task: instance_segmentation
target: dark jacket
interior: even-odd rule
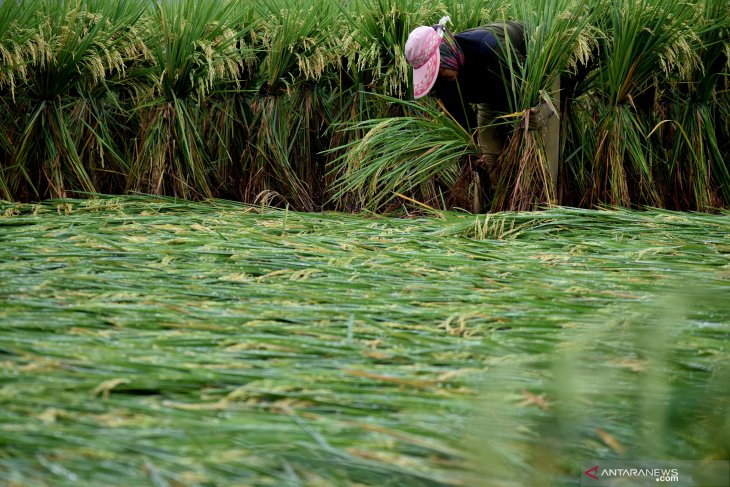
[[[511,58],[514,73],[518,74],[518,63],[523,62],[526,51],[525,47],[524,26],[518,21],[492,24],[464,31],[454,36],[464,55],[464,63],[459,70],[456,82],[438,79],[434,87],[435,94],[442,102],[451,115],[464,126],[472,128],[476,127],[476,118],[473,110],[468,104],[486,103],[493,111],[510,113],[510,98],[512,94],[512,77],[507,60]],[[507,49],[508,43],[505,42],[505,29],[509,38],[511,50]]]

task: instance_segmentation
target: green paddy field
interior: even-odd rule
[[[21,486],[426,485],[578,485],[583,466],[597,459],[660,459],[709,460],[730,458],[730,213],[700,214],[653,211],[550,209],[542,212],[481,215],[440,212],[394,218],[336,213],[300,213],[217,200],[198,203],[146,197],[48,201],[38,205],[0,203],[0,485]]]

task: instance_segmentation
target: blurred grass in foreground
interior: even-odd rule
[[[202,203],[135,197],[107,199],[50,201],[39,205],[0,205],[0,415],[0,484],[18,485],[577,485],[581,463],[598,458],[727,459],[730,433],[728,350],[730,303],[730,215],[553,209],[538,213],[509,213],[480,216],[441,212],[434,218],[381,218],[328,213],[303,214],[217,201]]]

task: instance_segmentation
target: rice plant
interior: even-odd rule
[[[730,174],[726,165],[727,155],[722,153],[718,136],[722,123],[719,100],[727,82],[728,72],[728,17],[730,13],[723,2],[712,0],[701,1],[702,14],[698,21],[696,45],[692,46],[700,61],[687,74],[686,79],[670,80],[667,88],[665,109],[660,111],[661,120],[656,130],[661,146],[669,149],[665,152],[661,152],[660,181],[668,186],[662,187],[662,193],[667,195],[667,204],[675,208],[707,210],[720,206],[722,200],[727,201],[730,194]]]
[[[324,1],[314,2],[298,0],[267,0],[259,3],[257,10],[261,22],[259,37],[261,58],[259,64],[257,95],[251,102],[255,117],[252,122],[250,159],[245,162],[245,170],[253,176],[246,188],[245,198],[249,201],[260,195],[277,194],[284,202],[303,209],[312,210],[321,206],[322,182],[323,169],[316,153],[327,146],[319,141],[328,122],[325,105],[330,89],[329,73],[339,68],[344,49],[338,36],[338,9],[334,3]]]
[[[336,17],[337,11],[334,4],[322,1],[312,3],[301,0],[261,0],[258,5],[258,11],[261,22],[261,41],[264,56],[260,64],[262,89],[269,94],[285,90],[289,86],[305,80],[318,81],[332,65],[339,63],[341,54],[339,40],[333,32],[337,26]]]
[[[7,163],[13,156],[15,152],[14,143],[17,137],[17,129],[13,114],[16,100],[15,95],[16,85],[26,80],[27,74],[27,67],[26,60],[29,56],[29,43],[36,33],[30,28],[36,13],[35,4],[29,4],[27,9],[18,8],[16,2],[3,2],[0,6],[0,103],[3,107],[0,111],[0,160],[4,161],[0,165],[0,197],[11,201],[16,192],[11,190],[6,179],[9,175],[12,165]]]
[[[333,197],[337,201],[347,197],[348,207],[363,208],[373,211],[382,210],[385,205],[392,204],[402,194],[415,197],[427,205],[443,208],[450,197],[449,192],[456,182],[462,165],[471,157],[476,158],[479,152],[471,134],[436,106],[426,106],[390,99],[390,103],[398,103],[414,115],[369,120],[350,126],[347,130],[362,130],[365,134],[363,138],[335,149],[343,154],[333,162],[333,171],[338,176]],[[467,194],[474,198],[477,188],[465,189]]]
[[[35,1],[29,1],[24,8],[19,8],[18,2],[3,2],[0,6],[0,89],[10,89],[10,95],[14,97],[16,85],[26,80],[27,74],[27,59],[34,56],[31,41],[36,34],[31,27],[36,19],[39,2]]]
[[[550,173],[555,170],[549,166],[543,131],[528,130],[530,123],[530,108],[546,103],[560,117],[559,93],[552,93],[554,85],[564,73],[580,64],[588,64],[598,34],[594,26],[592,12],[585,3],[566,0],[546,0],[534,2],[524,2],[516,5],[511,15],[524,23],[527,41],[524,61],[509,59],[506,65],[511,71],[505,75],[505,91],[511,99],[512,112],[521,115],[509,121],[514,128],[500,160],[501,172],[500,188],[493,203],[493,208],[530,209],[542,204],[557,204],[558,198],[555,176]]]
[[[605,101],[598,106],[595,154],[592,169],[592,201],[627,205],[632,202],[662,206],[662,197],[657,190],[652,170],[658,165],[656,149],[645,140],[651,129],[649,118],[657,98],[656,84],[658,77],[674,75],[682,79],[701,64],[697,54],[691,47],[696,35],[692,27],[699,22],[697,5],[690,2],[666,2],[659,0],[626,0],[612,3],[608,8],[610,40],[606,47],[607,52],[602,58],[599,80],[600,89]]]
[[[108,75],[123,72],[126,57],[135,54],[135,22],[140,13],[139,4],[132,2],[93,2],[69,1],[57,2],[39,1],[24,5],[14,2],[4,3],[19,9],[27,7],[33,10],[27,29],[34,25],[33,36],[17,49],[25,52],[25,60],[17,71],[24,80],[23,85],[15,87],[16,113],[22,112],[17,134],[12,134],[14,151],[10,164],[5,168],[4,179],[13,194],[41,197],[66,195],[69,190],[97,191],[95,181],[98,171],[103,171],[105,161],[114,162],[114,151],[105,159],[106,148],[114,146],[103,132],[93,130],[98,104],[105,104],[103,84]],[[85,150],[92,150],[97,157],[91,165],[79,155]]]
[[[236,80],[242,71],[246,57],[239,42],[245,32],[238,16],[243,14],[229,2],[183,0],[163,0],[157,4],[151,16],[145,18],[146,37],[144,43],[149,52],[150,62],[139,67],[143,71],[138,75],[145,78],[144,90],[137,94],[134,110],[139,122],[139,132],[132,159],[128,189],[155,194],[172,194],[187,198],[212,196],[209,174],[212,170],[209,142],[203,139],[202,128],[210,114],[204,109],[206,98],[219,82]]]

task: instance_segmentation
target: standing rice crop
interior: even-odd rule
[[[707,0],[697,3],[702,13],[696,20],[696,36],[691,50],[696,53],[699,62],[691,66],[683,77],[677,79],[667,78],[663,84],[663,100],[658,111],[659,121],[652,141],[667,150],[660,151],[661,161],[657,169],[661,193],[666,195],[666,204],[674,208],[707,210],[720,206],[722,201],[730,201],[730,173],[727,166],[727,150],[723,155],[721,136],[724,118],[722,100],[727,98],[727,89],[730,61],[730,42],[729,36],[730,13],[725,2],[714,0]]]
[[[383,97],[410,98],[410,72],[402,49],[413,27],[431,24],[446,14],[451,15],[455,31],[503,20],[523,20],[530,40],[525,62],[509,63],[511,83],[505,87],[512,104],[511,116],[500,122],[514,129],[502,161],[503,182],[494,200],[493,208],[527,208],[560,201],[577,206],[650,204],[678,208],[711,210],[730,201],[728,62],[730,19],[721,0],[627,0],[586,4],[561,0],[417,3],[411,0],[304,1],[300,0],[126,2],[19,0],[0,4],[0,195],[6,199],[30,200],[71,194],[141,192],[196,198],[219,196],[251,202],[265,198],[280,205],[312,210],[329,204],[345,210],[360,207],[363,202],[340,190],[341,179],[326,167],[359,142],[366,143],[368,122],[415,115],[411,108]],[[523,130],[530,106],[556,99],[546,84],[560,77],[564,80],[559,113],[563,127],[559,193],[547,177],[542,134]],[[453,178],[452,163],[445,173],[432,172],[433,180],[400,188],[414,198],[421,191],[431,204]],[[421,111],[424,126],[435,127],[427,109]],[[393,136],[406,126],[392,121]],[[451,144],[466,140],[459,134]],[[363,168],[368,156],[361,152]]]
[[[633,202],[661,206],[664,198],[658,191],[653,173],[658,164],[656,148],[645,140],[651,129],[650,122],[654,104],[658,101],[657,82],[662,76],[677,76],[682,80],[701,63],[692,45],[697,36],[692,27],[701,21],[698,16],[700,9],[693,2],[654,0],[624,0],[610,3],[607,8],[608,20],[606,28],[609,34],[605,55],[601,57],[599,79],[599,100],[597,104],[595,138],[586,141],[595,149],[591,175],[592,184],[591,201],[627,205]]]
[[[24,32],[32,31],[32,36],[13,50],[24,55],[19,66],[11,68],[24,82],[15,88],[13,113],[19,114],[17,132],[11,131],[13,151],[9,165],[4,170],[3,178],[9,191],[13,194],[39,197],[64,196],[70,191],[96,191],[104,171],[116,169],[125,162],[115,158],[114,143],[98,125],[103,125],[111,105],[103,83],[109,75],[123,73],[126,57],[135,55],[137,38],[134,26],[141,11],[137,2],[53,1],[40,0],[22,4],[7,1],[2,8],[28,9],[33,13],[23,17],[27,23]],[[93,153],[95,157],[84,157],[85,152]]]
[[[222,81],[235,81],[242,71],[246,54],[241,52],[239,40],[244,34],[239,16],[243,13],[231,2],[184,0],[161,0],[145,20],[146,37],[144,41],[150,55],[150,62],[139,66],[137,76],[144,78],[143,89],[136,95],[134,109],[139,125],[139,134],[134,146],[128,186],[128,190],[159,194],[172,194],[187,198],[212,196],[210,177],[212,155],[210,144],[220,143],[220,139],[204,140],[202,128],[212,115],[205,109],[209,93]],[[226,162],[215,159],[218,164]]]

